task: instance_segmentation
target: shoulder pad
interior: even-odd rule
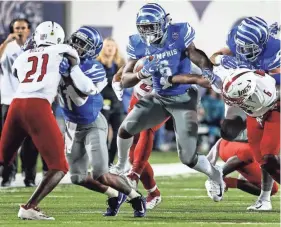
[[[146,44],[142,42],[141,37],[137,34],[129,36],[129,42],[127,46],[127,54],[129,58],[135,59],[139,59],[145,56],[145,50]]]

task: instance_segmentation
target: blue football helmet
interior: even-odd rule
[[[262,19],[258,17],[248,17],[242,21],[238,27],[235,39],[236,47],[236,53],[244,59],[252,62],[256,60],[257,58],[262,52],[267,42],[269,35],[269,29],[267,23]]]
[[[91,58],[96,58],[100,52],[103,46],[103,39],[99,32],[94,28],[90,26],[82,26],[82,27],[78,29],[75,33],[73,33],[68,41],[69,44],[76,49],[78,53],[80,58],[84,59]]]
[[[136,24],[139,34],[144,42],[149,45],[161,42],[161,40],[165,33],[171,19],[169,16],[161,6],[155,3],[150,3],[145,5],[139,10],[139,11],[136,18]]]

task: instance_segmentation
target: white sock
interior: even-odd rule
[[[103,193],[105,194],[110,198],[114,197],[118,197],[119,192],[116,190],[110,187],[108,187],[108,189]]]
[[[261,190],[261,193],[259,197],[259,200],[266,201],[271,201],[271,197],[270,197],[271,195],[271,191],[265,191]]]
[[[129,157],[129,150],[132,145],[133,141],[133,137],[127,139],[123,139],[118,136],[117,135],[117,140],[118,156],[118,160],[117,165],[122,168],[124,168],[126,165],[128,161]]]
[[[194,167],[192,168],[194,169],[205,174],[212,180],[220,184],[222,184],[222,180],[221,175],[218,170],[214,168],[214,167],[209,161],[206,156],[202,155],[198,155],[198,161]]]
[[[154,187],[146,191],[149,193],[152,193],[153,192],[157,189],[157,185],[154,186]]]
[[[129,195],[128,196],[128,197],[130,200],[140,196],[139,192],[138,194],[134,189],[132,189]]]

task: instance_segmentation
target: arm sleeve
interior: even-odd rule
[[[76,88],[86,95],[95,94],[99,93],[98,89],[97,88],[93,83],[91,79],[84,74],[78,65],[75,65],[71,70],[70,77],[71,77]]]
[[[126,50],[127,56],[129,59],[133,59],[136,60],[141,58],[145,56],[145,44],[142,43],[140,37],[136,35],[133,35],[129,37],[129,42],[128,42]]]
[[[188,23],[184,23],[180,33],[180,37],[182,37],[181,46],[184,49],[186,49],[193,41],[195,37],[195,31]]]
[[[66,54],[71,56],[75,58],[77,61],[78,66],[80,64],[80,60],[79,56],[77,52],[74,48],[69,45],[65,44],[59,44],[55,46],[57,48],[58,52],[62,54]]]
[[[93,83],[97,83],[103,81],[106,77],[106,73],[103,67],[100,63],[93,63],[95,64],[91,64],[88,68],[89,69],[83,70],[85,75],[91,79]]]
[[[281,54],[281,50],[279,50],[272,58],[268,65],[268,71],[270,71],[277,68],[280,68]]]

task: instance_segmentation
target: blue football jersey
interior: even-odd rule
[[[280,67],[281,54],[280,49],[280,40],[275,38],[274,37],[270,35],[266,45],[264,49],[254,62],[247,61],[247,63],[251,64],[255,69],[260,69],[265,71],[266,72]],[[227,40],[227,44],[233,54],[239,59],[239,55],[236,53],[236,49],[235,36],[237,31],[237,27],[235,27],[229,32]],[[245,61],[244,58],[243,61]]]
[[[64,118],[68,121],[79,124],[88,124],[94,122],[96,119],[103,106],[103,97],[99,94],[95,95],[91,95],[84,99],[79,96],[79,92],[71,86],[66,85],[63,80],[59,87],[60,105],[62,108]],[[99,82],[105,79],[106,75],[105,71],[103,67],[99,61],[88,59],[80,63],[80,67],[86,76],[92,79],[93,83]],[[70,97],[76,97],[74,102]]]
[[[161,76],[166,75],[171,76],[183,73],[182,70],[181,62],[186,58],[185,65],[185,71],[187,66],[189,66],[189,72],[184,73],[190,73],[191,64],[190,60],[185,56],[184,50],[191,44],[195,37],[195,32],[193,28],[187,23],[176,23],[168,26],[165,41],[161,45],[152,45],[148,46],[145,42],[143,42],[139,34],[136,34],[129,37],[129,42],[127,46],[127,54],[129,58],[134,59],[139,59],[145,56],[153,56],[160,60],[159,65],[160,63],[159,71],[155,72],[152,77],[154,90],[159,94],[165,96],[177,95],[185,93],[186,91],[191,85],[185,84],[174,84],[168,88],[164,87],[161,83]]]

